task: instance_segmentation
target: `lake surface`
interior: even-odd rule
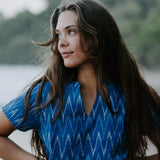
[[[14,98],[21,94],[24,90],[29,85],[36,79],[41,76],[43,72],[43,68],[39,66],[23,65],[0,65],[0,108]],[[16,143],[24,149],[30,152],[32,152],[30,145],[31,133],[31,131],[26,132],[14,131],[9,137]]]
[[[44,70],[43,68],[39,66],[23,65],[0,65],[0,105],[4,105],[5,104],[23,92],[24,89],[29,85],[36,79],[41,75],[43,74]],[[148,83],[149,84],[159,92],[160,92],[160,70],[155,71],[151,71],[145,70],[143,72],[144,77]]]
[[[0,65],[0,108],[11,100],[16,97],[23,92],[26,87],[43,74],[44,70],[42,67],[38,66],[17,65],[16,65]],[[30,141],[31,131],[23,133],[24,132],[15,131],[14,133],[10,135],[10,138],[14,141],[19,145],[28,151],[31,152],[30,144],[29,143]],[[148,84],[149,84],[154,88],[160,93],[160,70],[155,71],[151,71],[145,70],[143,72],[144,77]],[[147,152],[148,155],[153,154],[156,150],[154,146],[149,142],[149,148]]]
[[[23,65],[17,66],[19,65],[0,65],[0,103],[1,105],[5,104],[23,92],[25,88],[29,85],[43,73],[43,68],[39,66],[31,66]]]

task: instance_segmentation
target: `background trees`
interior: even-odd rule
[[[160,0],[149,1],[151,0],[100,0],[104,2],[108,9],[116,20],[123,36],[129,48],[139,62],[143,65],[150,68],[160,68],[160,17],[159,19],[160,11]],[[50,34],[50,24],[49,20],[53,10],[61,2],[56,0],[48,0],[48,6],[45,11],[37,15],[32,14],[28,11],[23,11],[25,12],[19,14],[15,17],[11,19],[5,19],[1,13],[0,16],[0,63],[21,64],[35,64],[36,60],[35,58],[40,48],[32,44],[31,41],[32,40],[43,42],[47,40]]]

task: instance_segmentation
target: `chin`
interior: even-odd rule
[[[67,68],[76,68],[76,66],[70,65],[63,65]]]
[[[69,63],[64,63],[64,66],[67,68],[74,68],[78,67],[78,65]]]

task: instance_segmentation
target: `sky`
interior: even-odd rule
[[[10,18],[14,17],[17,13],[21,12],[26,9],[35,14],[40,12],[44,10],[47,6],[46,0],[0,0],[0,11],[3,15],[6,18]]]

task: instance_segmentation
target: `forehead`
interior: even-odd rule
[[[65,11],[61,13],[58,19],[57,25],[56,28],[57,30],[61,30],[67,27],[68,26],[73,25],[77,25],[77,18],[78,18],[75,12],[71,11]]]

